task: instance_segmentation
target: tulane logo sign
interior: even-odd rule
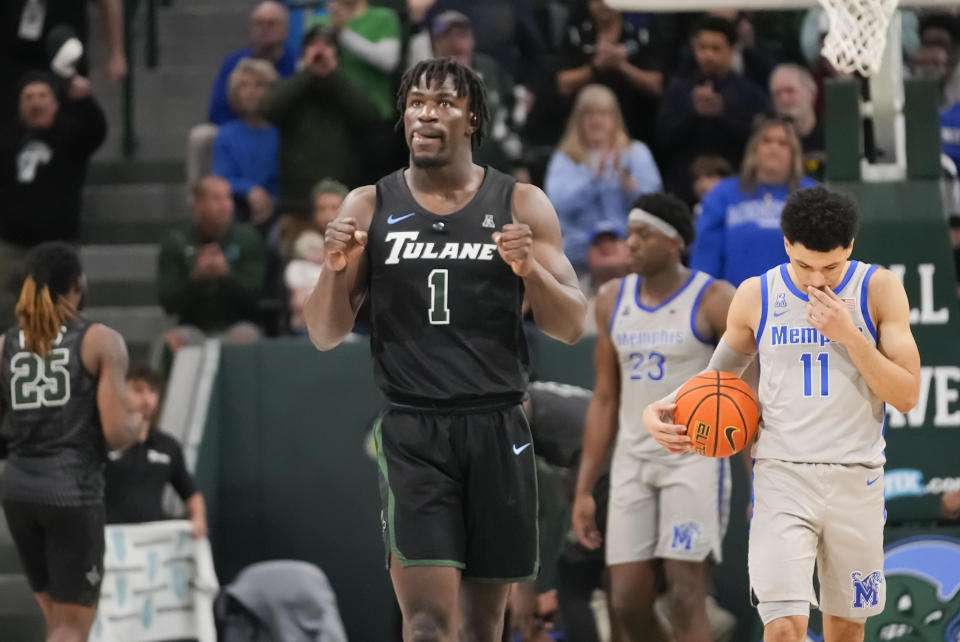
[[[865,641],[870,642],[898,641],[911,642],[957,642],[960,638],[960,539],[936,536],[920,536],[893,543],[885,551],[886,605],[883,613],[867,620]],[[866,602],[869,591],[861,598]]]

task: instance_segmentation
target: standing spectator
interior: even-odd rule
[[[816,181],[803,176],[800,144],[791,122],[776,118],[769,118],[761,121],[749,141],[740,175],[722,180],[704,199],[702,213],[697,222],[696,236],[690,252],[690,267],[738,285],[746,279],[787,261],[780,224],[781,213],[788,195],[797,190],[814,186]]]
[[[305,35],[299,71],[290,78],[279,82],[266,96],[260,106],[265,117],[276,126],[279,132],[279,162],[280,210],[282,214],[308,218],[311,210],[310,191],[319,177],[329,176],[349,185],[357,185],[365,175],[365,165],[369,160],[364,144],[371,126],[378,122],[377,112],[365,95],[348,81],[338,67],[337,41],[333,30],[325,26],[315,26]]]
[[[391,121],[396,118],[393,75],[399,67],[401,58],[401,33],[399,17],[393,9],[382,7],[370,7],[367,0],[330,0],[327,15],[319,18],[316,22],[334,28],[339,46],[340,70],[347,79],[370,99],[382,120]]]
[[[264,274],[264,251],[260,236],[251,226],[233,220],[233,203],[229,183],[222,178],[211,176],[201,179],[193,191],[194,221],[180,229],[172,231],[162,243],[158,263],[158,281],[160,300],[167,312],[177,316],[179,324],[190,327],[176,330],[165,338],[173,350],[182,345],[196,343],[198,333],[224,333],[232,340],[251,340],[258,334],[247,321],[253,318],[256,302],[263,286]]]
[[[287,78],[295,72],[298,58],[296,49],[285,42],[289,27],[289,16],[286,8],[279,2],[268,0],[257,5],[250,17],[250,46],[231,53],[224,59],[214,83],[209,104],[208,122],[193,127],[188,136],[186,168],[188,186],[192,188],[199,178],[211,172],[214,140],[219,126],[239,117],[233,110],[228,97],[228,88],[230,75],[241,60],[248,58],[263,59],[272,64],[281,78]]]
[[[77,75],[70,82],[65,97],[58,94],[59,80],[44,72],[32,72],[23,79],[19,93],[19,118],[0,129],[0,202],[3,206],[0,216],[0,283],[0,322],[12,322],[13,309],[20,283],[17,277],[28,249],[41,242],[52,240],[76,240],[79,232],[81,211],[81,196],[89,159],[106,137],[106,121],[102,110],[92,95],[88,81]]]
[[[21,77],[29,70],[48,68],[59,47],[64,41],[74,38],[79,46],[77,68],[80,75],[88,76],[89,62],[85,54],[88,38],[88,7],[91,2],[71,0],[6,0],[0,4],[0,72],[0,124],[16,117],[17,86]],[[105,49],[108,53],[107,68],[111,79],[119,80],[127,74],[127,63],[124,50],[124,28],[122,0],[97,0],[104,25]]]
[[[238,219],[261,227],[272,219],[278,194],[277,173],[278,131],[264,119],[257,106],[277,79],[275,68],[267,61],[247,58],[241,61],[230,75],[229,92],[231,106],[239,118],[223,125],[218,131],[214,145],[213,168],[215,174],[224,178],[230,183]]]
[[[143,416],[136,442],[126,450],[111,452],[104,470],[106,524],[133,524],[171,519],[163,507],[163,495],[167,485],[171,485],[185,504],[191,523],[191,535],[196,538],[207,537],[207,527],[205,501],[188,470],[180,444],[171,436],[156,427],[160,409],[161,383],[157,374],[145,366],[133,366],[127,374],[126,387],[131,409]]]
[[[512,113],[514,105],[514,81],[510,74],[492,57],[475,51],[475,40],[471,22],[465,14],[451,10],[437,15],[431,23],[432,57],[451,57],[459,63],[472,69],[483,79],[487,94],[487,104],[490,118],[487,135],[481,144],[474,152],[474,162],[481,165],[490,165],[506,173],[510,173],[521,154],[520,140],[512,123]]]
[[[704,154],[718,154],[738,168],[754,116],[765,111],[768,103],[763,91],[732,70],[732,63],[736,34],[733,24],[723,18],[706,16],[697,23],[693,33],[693,45],[698,71],[695,76],[674,79],[665,93],[657,119],[657,127],[667,190],[692,202],[690,167],[695,157]]]
[[[609,87],[614,93],[626,117],[627,128],[631,137],[652,144],[656,113],[663,87],[663,75],[658,54],[648,32],[641,33],[632,23],[625,21],[621,13],[609,7],[604,0],[588,0],[581,19],[571,24],[558,56],[557,91],[569,102],[586,85],[594,83]]]
[[[960,46],[960,17],[944,12],[932,12],[924,15],[919,24],[919,35],[921,44],[939,46],[949,53],[948,66],[946,70],[942,101],[945,106],[960,102]]]
[[[610,221],[625,229],[630,203],[640,194],[658,191],[661,187],[661,178],[649,149],[643,142],[630,141],[616,97],[610,89],[601,85],[588,85],[578,95],[564,135],[548,166],[545,181],[545,191],[557,210],[563,234],[564,251],[580,275],[584,272],[591,232],[599,221]]]
[[[707,12],[710,16],[727,20],[734,26],[736,41],[733,48],[732,69],[758,87],[765,87],[777,62],[777,57],[764,39],[756,37],[752,16],[742,11],[730,9],[718,9]],[[678,76],[687,76],[696,74],[697,68],[692,49],[688,46],[681,51],[677,66],[673,72]]]
[[[455,10],[468,16],[472,24],[484,27],[477,30],[477,49],[493,58],[524,87],[533,89],[542,77],[545,66],[545,48],[535,20],[530,0],[437,0],[427,13],[427,24],[431,23],[435,17],[446,11]],[[409,5],[424,0],[408,0]]]
[[[770,77],[770,92],[777,115],[792,121],[801,143],[804,171],[810,177],[819,179],[823,177],[825,160],[825,138],[822,122],[817,118],[815,108],[817,89],[815,81],[809,71],[797,65],[788,63],[777,66]]]

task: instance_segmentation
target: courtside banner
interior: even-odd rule
[[[89,640],[93,642],[147,642],[187,638],[205,642],[217,642],[212,606],[219,588],[208,540],[191,538],[189,521],[177,520],[131,525],[110,525],[105,528],[106,550],[104,562],[105,570],[98,613]]]
[[[842,184],[836,187],[856,195],[863,213],[862,229],[854,244],[854,257],[890,269],[903,284],[909,298],[911,328],[920,352],[922,368],[919,401],[911,411],[903,415],[888,405],[885,430],[886,456],[884,487],[889,520],[895,523],[938,519],[940,499],[944,493],[960,489],[960,469],[957,456],[960,451],[960,315],[957,304],[956,274],[949,242],[947,223],[943,213],[937,181],[912,181],[892,184]]]

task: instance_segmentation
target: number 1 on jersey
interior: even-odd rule
[[[803,397],[813,397],[812,385],[813,353],[804,353],[800,355],[800,360],[803,365]],[[817,355],[816,359],[820,364],[820,396],[825,397],[829,396],[829,353],[822,352]]]
[[[448,325],[450,322],[450,312],[448,306],[448,269],[433,269],[428,276],[428,283],[431,293],[431,306],[428,312],[428,317],[431,324],[436,325]]]

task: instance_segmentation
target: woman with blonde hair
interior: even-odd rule
[[[228,101],[237,118],[219,127],[214,145],[213,173],[226,179],[230,183],[238,220],[262,226],[273,218],[278,191],[278,130],[264,119],[258,108],[260,101],[277,81],[278,75],[272,64],[264,60],[244,58],[237,65],[228,78]]]
[[[702,212],[697,221],[697,234],[691,249],[690,266],[736,285],[749,278],[787,261],[780,224],[781,211],[789,194],[797,190],[814,186],[816,182],[803,175],[802,148],[791,120],[777,117],[762,117],[755,126],[754,132],[748,141],[740,175],[721,180],[702,200]]]
[[[591,232],[604,220],[625,230],[631,202],[641,194],[660,190],[662,184],[660,175],[649,148],[641,142],[629,140],[620,107],[614,94],[607,86],[589,85],[581,90],[576,100],[563,137],[548,166],[545,179],[545,191],[557,210],[564,238],[564,251],[579,273],[584,271]]]

